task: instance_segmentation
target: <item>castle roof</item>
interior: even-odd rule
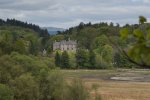
[[[70,40],[68,41],[64,40],[59,42],[54,42],[53,46],[54,45],[76,45],[78,43],[76,41]]]

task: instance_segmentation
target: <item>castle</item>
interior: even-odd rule
[[[58,42],[55,41],[53,44],[53,51],[57,50],[66,51],[71,51],[76,52],[77,48],[77,41],[74,41],[69,39],[68,41],[65,40]]]

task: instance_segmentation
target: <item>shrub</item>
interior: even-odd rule
[[[67,100],[88,100],[89,98],[89,94],[87,90],[84,86],[84,85],[82,81],[78,79],[74,79],[70,84],[68,87],[68,96]]]
[[[15,95],[14,96],[15,100],[38,100],[39,96],[39,92],[38,83],[35,82],[37,81],[35,81],[33,76],[30,75],[32,74],[25,74],[21,75],[22,76],[16,78],[16,79],[11,81],[10,84],[13,90]]]
[[[54,70],[52,71],[51,71],[47,74],[46,75],[44,70],[42,73],[43,73],[43,77],[40,78],[40,87],[41,95],[40,100],[68,100],[64,98],[67,96],[66,95],[66,84],[64,79],[62,75],[59,71]]]

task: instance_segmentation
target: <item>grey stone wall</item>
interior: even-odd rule
[[[71,51],[75,52],[77,49],[77,42],[75,41],[70,40],[68,41],[62,40],[64,41],[56,42],[56,40],[53,44],[53,51],[58,50],[56,49],[63,51]]]

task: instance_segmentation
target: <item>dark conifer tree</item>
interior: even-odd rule
[[[64,51],[62,54],[61,59],[61,67],[64,68],[69,68],[70,67],[69,60],[69,56],[67,52],[68,51]]]
[[[88,68],[93,69],[95,68],[96,61],[96,57],[95,53],[91,50],[90,49],[89,55],[89,59],[90,67]]]
[[[58,67],[60,67],[61,63],[61,56],[58,51],[57,51],[55,55],[55,65]]]
[[[81,49],[77,51],[76,56],[77,67],[80,68],[88,68],[90,66],[89,61],[89,56],[87,51],[83,49]]]

